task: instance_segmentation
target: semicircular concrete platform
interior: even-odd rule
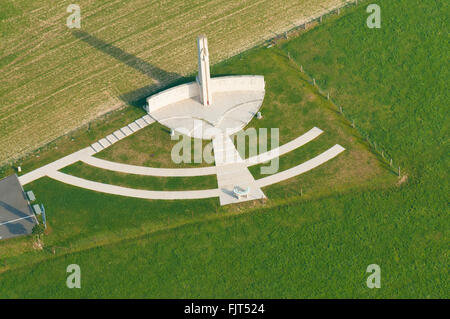
[[[201,102],[199,86],[197,82],[180,85],[149,97],[147,101],[147,111],[151,117],[160,123],[177,132],[194,138],[211,139],[217,135],[231,135],[243,129],[252,119],[261,107],[265,93],[265,84],[263,76],[244,75],[246,76],[225,76],[211,79],[211,87],[214,94],[213,104],[205,106]]]

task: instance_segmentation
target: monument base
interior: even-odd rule
[[[147,98],[147,111],[151,117],[163,125],[177,132],[194,138],[211,139],[218,134],[231,135],[243,129],[257,113],[261,106],[265,95],[265,85],[263,76],[229,76],[210,79],[214,92],[214,99],[212,105],[204,106],[201,102],[199,88],[196,82],[181,85],[167,90]]]

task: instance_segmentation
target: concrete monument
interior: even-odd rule
[[[260,109],[265,95],[265,82],[263,76],[251,75],[226,76],[211,78],[209,61],[208,42],[206,36],[202,35],[197,38],[198,52],[198,72],[197,81],[176,86],[151,96],[147,98],[146,110],[152,118],[170,129],[182,134],[201,139],[213,139],[215,135],[220,134],[231,135],[243,129]]]
[[[205,106],[212,104],[212,91],[210,75],[209,55],[207,38],[203,35],[200,35],[197,40],[198,52],[198,72],[197,83],[199,84],[200,92],[200,97],[201,103]]]

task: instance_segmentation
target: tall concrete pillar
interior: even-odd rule
[[[197,40],[198,48],[198,67],[199,65],[198,81],[200,88],[200,95],[201,103],[206,106],[212,104],[212,95],[210,74],[209,55],[207,39],[205,35],[200,35]]]

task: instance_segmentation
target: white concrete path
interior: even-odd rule
[[[150,176],[183,177],[212,175],[217,173],[217,167],[213,166],[197,168],[157,168],[124,164],[110,161],[91,156],[90,156],[80,158],[80,160],[87,164],[95,167],[117,172],[139,175]],[[244,161],[246,166],[250,166],[262,163],[283,155],[298,148],[320,136],[324,132],[316,127],[314,127],[306,133],[291,141],[277,148],[247,159]],[[220,155],[216,146],[215,152],[215,156],[225,155],[223,151]],[[231,151],[227,151],[232,155],[237,155],[233,152],[234,146],[229,144],[228,147],[232,146]]]
[[[304,173],[332,159],[341,153],[345,150],[341,145],[337,144],[332,147],[326,151],[315,157],[303,163],[291,168],[275,174],[257,180],[256,182],[259,187],[264,187],[276,183],[280,182]]]
[[[57,171],[76,162],[92,156],[110,146],[118,141],[148,125],[155,122],[148,114],[142,117],[119,130],[96,142],[89,147],[85,148],[39,168],[19,177],[19,181],[23,186],[42,177],[47,176],[49,172]],[[135,131],[132,131],[129,127],[134,127]]]
[[[98,192],[124,196],[145,199],[163,199],[167,200],[182,199],[197,199],[219,197],[223,196],[223,200],[220,205],[230,203],[241,202],[230,195],[224,196],[222,189],[215,189],[188,191],[154,191],[134,189],[91,181],[56,171],[47,172],[47,176],[60,182]],[[345,149],[341,145],[336,145],[323,153],[308,161],[292,168],[281,172],[255,181],[256,187],[264,187],[302,174],[324,163],[342,153]],[[235,177],[232,169],[234,165],[239,165],[239,163],[234,164],[228,164],[223,176],[226,184],[226,174],[229,172],[232,181]],[[259,197],[250,197],[248,201]],[[236,171],[240,171],[242,167],[238,167]]]
[[[147,114],[144,116],[114,132],[106,137],[101,139],[90,146],[93,150],[93,154],[97,153],[107,148],[122,139],[126,137],[155,122],[156,121]]]
[[[95,167],[117,172],[139,175],[148,176],[175,177],[182,177],[199,176],[212,175],[216,174],[216,167],[212,166],[207,167],[191,168],[157,168],[131,165],[108,161],[91,156],[87,156],[80,159],[82,161],[87,164]]]
[[[313,127],[313,128],[304,134],[289,142],[275,149],[249,158],[245,160],[246,166],[251,166],[269,161],[277,157],[281,156],[298,148],[313,140],[323,133],[323,131],[317,127]]]
[[[97,152],[93,146],[85,148],[19,177],[19,181],[24,185],[42,177],[46,176],[67,184],[100,192],[124,196],[147,199],[195,199],[215,197],[219,197],[221,205],[257,199],[266,197],[260,188],[294,177],[308,171],[322,164],[335,157],[345,150],[342,146],[336,145],[318,156],[292,168],[255,181],[247,167],[268,161],[291,151],[305,144],[319,136],[323,131],[315,127],[306,133],[292,141],[287,143],[276,149],[245,160],[241,158],[232,141],[228,136],[221,135],[213,140],[214,153],[216,163],[216,167],[186,168],[175,169],[144,167],[112,162],[92,157]],[[155,191],[134,189],[91,181],[59,172],[59,170],[81,160],[90,165],[108,170],[140,175],[173,177],[180,176],[200,176],[217,174],[219,188],[215,189],[186,191]],[[100,146],[114,143],[130,134],[131,128],[138,129],[146,126],[141,122],[148,119],[143,118],[136,121],[128,130],[122,129],[117,131],[98,142]],[[250,186],[250,194],[246,197],[237,198],[232,191],[235,186],[245,189]]]
[[[130,188],[107,184],[87,180],[56,171],[52,172],[49,172],[47,176],[63,183],[87,189],[103,193],[146,199],[161,199],[165,200],[184,199],[198,199],[215,197],[219,197],[219,189],[182,191],[155,191],[134,189]]]
[[[258,199],[265,198],[266,196],[257,184],[252,175],[249,171],[244,161],[239,154],[230,137],[225,135],[218,135],[213,140],[213,146],[216,166],[217,168],[217,179],[220,192],[219,194],[220,204],[224,205]],[[248,188],[250,189],[248,196],[238,198],[233,191],[234,187],[238,187],[244,190]]]
[[[52,169],[40,170],[34,175],[46,176],[66,184],[87,189],[98,192],[145,199],[199,199],[204,198],[219,197],[223,196],[223,204],[237,202],[239,201],[230,195],[226,197],[221,189],[198,190],[192,191],[153,191],[134,189],[91,181],[62,173]],[[273,184],[296,176],[306,172],[324,163],[340,154],[344,149],[341,145],[336,145],[318,156],[306,162],[284,171],[255,181],[255,189]],[[228,164],[222,175],[223,179],[223,184],[227,184],[227,174],[234,180],[236,171],[242,172],[242,167],[238,167],[235,171],[233,166],[241,163]],[[248,198],[248,200],[259,198],[256,196]],[[241,180],[248,180],[245,176]]]
[[[31,182],[47,175],[52,172],[57,171],[78,161],[82,158],[90,156],[94,154],[94,150],[90,147],[88,147],[81,150],[64,157],[58,160],[41,167],[26,174],[19,176],[19,180],[22,185],[25,185]]]

